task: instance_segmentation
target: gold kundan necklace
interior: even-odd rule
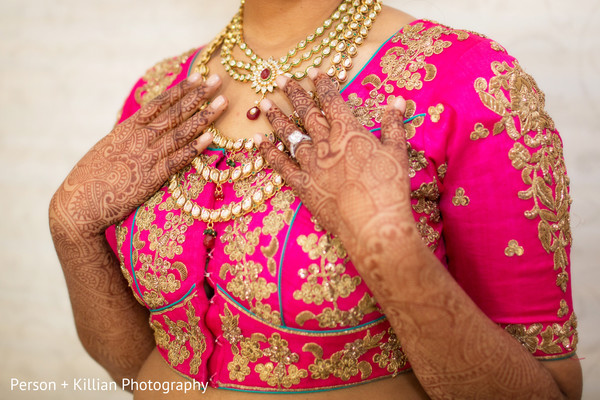
[[[243,20],[244,0],[242,0],[239,11],[225,29],[220,55],[224,68],[233,79],[239,82],[250,83],[254,91],[261,96],[247,112],[247,118],[254,121],[260,116],[259,102],[277,87],[275,78],[281,74],[297,80],[305,78],[309,69],[320,66],[324,60],[332,55],[330,68],[326,71],[329,76],[340,83],[347,81],[347,72],[352,66],[352,58],[358,54],[358,48],[365,40],[381,8],[380,0],[344,0],[324,23],[277,60],[272,58],[264,59],[257,55],[245,42],[243,36]],[[236,59],[233,54],[238,49],[244,59]]]
[[[240,9],[223,31],[211,42],[201,54],[196,69],[205,79],[209,73],[208,63],[217,49],[221,47],[221,61],[225,69],[234,80],[245,83],[250,82],[252,87],[261,97],[247,113],[247,119],[256,120],[260,114],[258,103],[277,86],[275,78],[281,74],[297,80],[305,78],[310,68],[319,66],[331,55],[331,66],[326,72],[338,85],[348,80],[347,72],[352,66],[352,58],[357,55],[359,46],[364,42],[381,8],[380,0],[344,0],[322,25],[277,60],[272,58],[262,59],[243,40],[243,14],[244,0],[242,0]],[[211,250],[217,234],[213,227],[215,222],[228,221],[258,209],[281,189],[284,183],[282,177],[274,171],[265,173],[266,163],[258,152],[252,139],[229,139],[212,125],[207,129],[213,132],[213,144],[231,155],[247,150],[249,159],[238,158],[239,166],[232,157],[227,160],[228,169],[222,170],[211,166],[210,158],[202,154],[191,162],[197,172],[185,180],[182,172],[170,178],[168,190],[171,195],[172,208],[179,209],[193,218],[206,222],[204,245]],[[215,186],[215,201],[223,201],[222,185],[228,182],[233,184],[251,179],[257,183],[240,192],[242,199],[215,208],[201,206],[194,201],[201,190],[202,182],[213,182]],[[240,52],[245,60],[234,59],[233,52]],[[283,145],[280,141],[276,146],[283,151]]]

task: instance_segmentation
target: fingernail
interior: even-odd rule
[[[206,85],[209,86],[214,86],[220,82],[220,78],[218,75],[214,74],[210,76],[209,77],[206,81]]]
[[[253,137],[254,142],[256,145],[260,145],[264,140],[264,136],[262,134],[258,133],[256,133]]]
[[[281,88],[282,89],[284,89],[287,84],[289,80],[288,76],[280,75],[276,77],[276,80],[277,86]]]
[[[213,109],[218,109],[222,107],[225,103],[225,99],[223,95],[220,95],[213,99],[213,100],[210,105]]]
[[[266,112],[272,107],[273,103],[268,99],[263,99],[260,103],[259,105],[262,111],[265,112]]]
[[[209,130],[202,134],[201,137],[205,143],[210,143],[213,139],[213,135],[212,131]]]
[[[391,106],[399,110],[403,113],[405,112],[406,106],[406,100],[401,96],[399,96],[395,98]]]
[[[313,80],[317,77],[319,73],[319,69],[317,68],[310,68],[308,71],[308,76]]]
[[[192,83],[198,81],[198,80],[201,76],[200,73],[196,72],[188,76],[187,80]]]

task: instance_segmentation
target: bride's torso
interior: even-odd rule
[[[246,115],[248,111],[260,97],[251,87],[249,83],[241,83],[231,79],[223,67],[217,50],[207,65],[211,74],[216,73],[222,78],[223,82],[220,92],[229,100],[228,108],[215,125],[221,133],[231,139],[250,138],[256,133],[265,133],[273,131],[264,113],[255,120],[248,119]],[[316,400],[323,399],[334,400],[339,399],[376,397],[380,399],[418,399],[427,398],[413,372],[405,372],[392,379],[382,379],[344,389],[310,393],[306,392],[296,394],[297,398]],[[384,7],[370,33],[366,42],[360,47],[358,55],[353,59],[353,68],[347,72],[349,77],[353,77],[385,41],[402,27],[415,19],[395,9]],[[135,399],[171,398],[175,399],[184,398],[221,399],[267,398],[271,399],[290,398],[290,394],[279,394],[273,393],[265,394],[215,389],[209,387],[204,394],[196,392],[183,393],[175,390],[167,394],[161,391],[146,390],[135,392]],[[190,382],[187,378],[181,376],[169,366],[156,348],[143,366],[137,378],[137,382]],[[291,106],[281,91],[276,90],[266,96],[288,114],[292,112]],[[300,82],[307,90],[313,89],[306,78]],[[189,71],[194,71],[201,57],[197,57]]]

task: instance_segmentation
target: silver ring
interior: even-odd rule
[[[305,134],[298,130],[294,130],[288,137],[289,147],[290,153],[292,158],[295,158],[295,154],[297,149],[297,147],[301,142],[306,140],[308,141],[312,141],[311,137],[309,135]]]

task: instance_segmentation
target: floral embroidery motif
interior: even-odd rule
[[[259,248],[267,260],[267,268],[271,276],[275,276],[277,272],[277,264],[274,258],[278,251],[280,246],[277,236],[283,228],[291,223],[293,216],[293,211],[290,207],[296,198],[292,191],[279,191],[271,200],[271,204],[273,209],[263,220],[263,226],[262,233],[266,235],[271,235],[271,241],[269,246]]]
[[[224,310],[225,314],[221,316],[224,338],[231,344],[234,358],[227,366],[231,379],[242,383],[251,372],[250,363],[255,363],[264,357],[268,357],[268,362],[255,364],[254,370],[262,381],[273,387],[282,388],[288,388],[299,383],[302,378],[306,378],[308,374],[306,370],[300,369],[295,365],[299,360],[299,355],[290,351],[286,340],[278,333],[274,333],[268,338],[260,333],[254,333],[249,337],[244,337],[238,325],[240,315],[233,315],[226,304]]]
[[[491,41],[490,44],[491,48],[496,51],[506,53],[506,52],[505,48],[496,42],[495,41]]]
[[[247,259],[247,255],[253,255],[258,244],[262,228],[260,226],[249,232],[248,226],[253,216],[247,215],[235,219],[232,224],[227,226],[220,239],[225,244],[224,251],[234,263],[224,263],[220,270],[220,279],[226,279],[228,273],[232,276],[226,287],[230,294],[249,303],[249,309],[258,316],[274,324],[280,324],[280,313],[276,310],[272,310],[271,305],[262,302],[273,294],[277,292],[277,285],[259,276],[262,272],[264,267],[259,263]]]
[[[436,123],[440,121],[442,112],[444,111],[444,107],[443,104],[437,104],[434,108],[434,106],[429,107],[428,112],[430,116],[431,122]]]
[[[464,188],[460,187],[456,189],[456,191],[455,195],[452,199],[452,204],[455,206],[467,206],[470,202],[470,201],[469,197],[465,195],[465,191]]]
[[[510,257],[517,256],[521,256],[524,254],[524,250],[522,246],[521,247],[517,241],[518,240],[510,240],[507,247],[504,252],[506,256]]]
[[[474,131],[470,134],[470,139],[473,140],[477,140],[489,136],[489,131],[487,128],[486,129],[482,123],[476,123],[474,127]]]
[[[439,188],[435,180],[429,183],[422,183],[418,189],[411,192],[411,198],[418,201],[411,206],[418,213],[429,214],[431,222],[439,222],[440,218],[440,213],[438,205],[440,196]]]
[[[141,295],[146,306],[152,309],[164,306],[167,302],[163,293],[172,293],[180,289],[182,280],[187,279],[188,274],[186,266],[180,262],[172,262],[168,260],[183,251],[181,245],[185,240],[185,232],[192,223],[188,218],[170,213],[167,217],[163,229],[152,223],[157,219],[153,209],[162,201],[164,191],[159,191],[138,209],[135,224],[139,230],[132,235],[132,249],[131,260],[132,266],[141,265],[135,272],[135,277],[144,291]],[[149,249],[155,251],[154,255],[144,253],[140,251],[146,248],[146,243],[140,237],[142,231],[148,231]],[[125,277],[129,276],[128,271]]]
[[[364,78],[361,83],[365,88],[369,84],[374,88],[369,91],[369,97],[364,101],[355,93],[349,94],[347,102],[360,122],[367,127],[372,127],[381,121],[385,108],[385,104],[390,104],[394,97],[394,82],[397,89],[420,90],[423,86],[423,82],[433,81],[437,74],[437,68],[432,64],[425,62],[426,58],[439,53],[451,46],[452,42],[441,39],[442,35],[456,34],[459,40],[466,40],[470,34],[439,25],[425,29],[423,22],[411,26],[407,26],[391,38],[391,43],[399,43],[406,47],[397,46],[390,48],[382,58],[380,64],[382,71],[386,76],[383,80],[376,74],[371,74]],[[417,117],[405,126],[408,140],[415,135],[414,129],[423,123],[425,117]],[[416,108],[413,101],[407,101],[406,119],[412,117]]]
[[[448,163],[442,163],[437,169],[437,174],[440,181],[443,181],[447,172],[448,165],[446,164]]]
[[[361,276],[352,276],[345,273],[348,256],[340,240],[328,234],[324,234],[320,237],[313,233],[307,236],[301,235],[297,238],[297,242],[312,261],[317,259],[319,263],[312,263],[305,269],[300,269],[297,275],[306,280],[299,289],[293,293],[294,299],[301,300],[308,305],[312,303],[320,305],[325,302],[332,303],[333,307],[325,307],[318,316],[309,311],[302,312],[296,316],[296,321],[300,326],[312,319],[316,319],[321,327],[342,327],[358,325],[365,315],[376,310],[375,302],[373,298],[366,293],[357,305],[349,310],[341,310],[337,302],[339,298],[346,298],[351,295],[362,281]]]
[[[557,313],[557,315],[559,318],[563,318],[565,316],[569,313],[569,309],[568,304],[566,301],[567,300],[562,299],[560,302],[560,307]]]
[[[407,142],[408,155],[409,159],[409,177],[412,178],[416,175],[416,172],[425,169],[429,164],[425,156],[425,151],[418,151],[412,148],[411,143]]]
[[[171,366],[175,367],[183,363],[191,357],[190,366],[190,374],[197,374],[202,363],[202,356],[206,349],[206,340],[199,326],[200,317],[196,316],[196,312],[189,299],[185,302],[187,321],[181,320],[173,321],[166,315],[164,315],[164,324],[167,326],[168,330],[163,329],[162,325],[157,320],[153,320],[150,325],[154,331],[155,340],[158,346],[168,351],[168,361]],[[191,353],[187,346],[187,345],[191,348]]]
[[[362,380],[367,379],[372,373],[372,367],[370,363],[364,360],[358,361],[367,351],[380,346],[380,342],[385,334],[385,331],[372,336],[368,330],[363,339],[358,339],[353,342],[345,344],[344,349],[333,353],[331,357],[327,359],[323,359],[323,351],[322,347],[315,343],[308,343],[303,346],[303,351],[312,353],[316,360],[307,368],[311,373],[311,379],[327,379],[332,375],[345,381],[356,375],[360,372]]]
[[[182,66],[195,51],[195,48],[177,57],[166,59],[158,63],[153,67],[148,70],[142,79],[147,83],[141,87],[137,88],[134,95],[137,103],[143,106],[160,94],[165,91],[168,86],[171,85],[176,78],[182,71]]]
[[[379,345],[382,352],[373,356],[373,361],[378,364],[382,368],[386,368],[388,372],[392,373],[392,377],[397,376],[400,370],[405,366],[408,361],[407,357],[402,350],[400,342],[391,327],[388,330],[389,340]]]
[[[440,233],[428,224],[428,218],[422,215],[417,223],[417,229],[424,243],[434,251],[437,247],[437,242],[440,238]]]
[[[557,323],[549,325],[544,329],[542,323],[536,323],[532,324],[528,327],[522,324],[513,324],[505,326],[505,330],[521,343],[527,350],[533,354],[538,350],[546,354],[562,354],[561,344],[566,351],[575,351],[578,340],[577,329],[577,319],[575,313],[572,313],[570,318],[562,326]]]
[[[490,67],[495,75],[488,82],[483,78],[477,78],[474,86],[483,104],[503,118],[494,125],[493,134],[496,135],[504,131],[516,142],[509,152],[509,158],[516,169],[521,171],[522,180],[529,188],[518,193],[518,197],[523,200],[533,200],[533,207],[524,214],[529,219],[540,219],[538,226],[538,235],[543,248],[554,255],[554,269],[560,271],[555,284],[566,292],[568,277],[566,270],[568,258],[565,248],[571,243],[569,212],[570,198],[568,188],[569,182],[565,168],[561,142],[552,120],[545,110],[545,97],[533,78],[524,72],[516,60],[512,68],[506,61],[501,63],[494,60]],[[534,132],[535,136],[531,136],[528,132]],[[555,184],[554,192],[550,187]]]

